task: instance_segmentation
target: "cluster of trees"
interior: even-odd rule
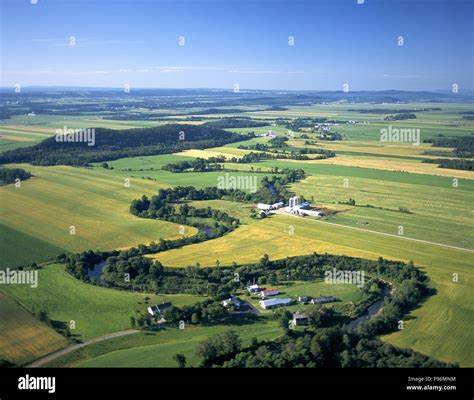
[[[4,185],[14,183],[16,179],[20,179],[22,181],[28,179],[32,176],[31,173],[20,168],[0,168],[0,185]]]
[[[320,138],[321,140],[334,141],[339,140],[343,140],[343,136],[340,133],[332,131],[328,131],[330,132],[324,132],[324,133]]]
[[[469,136],[453,137],[447,137],[441,134],[435,138],[427,139],[422,142],[427,143],[432,143],[434,147],[443,147],[454,148],[454,151],[450,152],[447,154],[438,154],[433,151],[428,151],[424,153],[426,154],[436,155],[445,156],[443,155],[453,156],[461,158],[469,158],[474,157],[474,133]]]
[[[324,159],[337,156],[331,150],[320,149],[304,148],[297,150],[292,149],[291,151],[285,149],[286,144],[282,140],[277,146],[270,146],[266,144],[257,143],[257,144],[249,146],[240,145],[238,149],[256,150],[261,153],[252,153],[248,154],[241,159],[240,162],[256,162],[262,159],[286,159],[307,160],[311,159],[305,155],[310,154],[319,154],[318,159]],[[335,139],[325,138],[325,140],[339,140]],[[243,161],[247,156],[249,156],[247,161]],[[256,161],[254,154],[258,155]]]
[[[327,118],[321,117],[299,117],[288,121],[277,121],[277,125],[282,125],[286,128],[295,132],[300,132],[302,128],[313,128],[315,124],[327,122]]]
[[[8,151],[0,155],[0,163],[15,163],[26,162],[36,165],[57,165],[61,164],[79,166],[85,166],[92,162],[99,162],[127,157],[153,155],[171,153],[193,148],[198,149],[223,146],[223,145],[248,139],[248,136],[237,134],[219,129],[198,125],[189,125],[169,124],[157,127],[121,130],[114,130],[102,128],[95,128],[95,142],[93,146],[85,142],[57,142],[55,137],[49,138],[33,146]]]
[[[172,307],[168,309],[163,313],[163,317],[168,323],[177,324],[182,321],[186,323],[207,325],[209,324],[213,324],[224,321],[228,317],[229,313],[228,309],[224,307],[220,301],[213,299],[209,299],[191,305],[187,305],[182,307]]]
[[[441,134],[434,138],[424,140],[425,143],[432,143],[434,147],[445,147],[454,148],[454,151],[447,151],[433,150],[425,151],[424,154],[428,155],[448,157],[458,157],[455,159],[424,159],[423,163],[430,163],[439,164],[440,168],[456,169],[461,170],[467,170],[471,171],[474,170],[474,162],[466,159],[474,157],[474,135],[458,137],[446,137]]]
[[[185,171],[194,172],[200,172],[219,171],[223,169],[221,163],[225,162],[225,157],[215,157],[207,159],[199,158],[199,157],[193,160],[186,161],[180,161],[175,163],[171,163],[164,165],[161,169],[171,172],[176,173],[187,172]]]
[[[36,317],[42,322],[59,333],[64,336],[68,339],[74,341],[75,339],[68,324],[63,322],[53,320],[48,316],[47,312],[43,310],[39,310],[36,314]]]
[[[210,337],[199,344],[197,351],[202,367],[247,368],[296,368],[300,367],[313,368],[428,368],[455,367],[456,365],[442,362],[407,349],[400,349],[371,336],[339,326],[319,329],[315,332],[307,332],[300,334],[293,332],[279,339],[272,341],[258,341],[255,337],[251,341],[251,345],[243,349],[241,340],[235,332],[231,331]]]
[[[474,161],[465,159],[424,159],[422,163],[426,163],[439,164],[439,168],[445,168],[452,169],[474,171]]]
[[[385,116],[383,119],[385,120],[383,121],[394,121],[410,119],[416,119],[416,114],[412,113],[397,113],[397,114]]]

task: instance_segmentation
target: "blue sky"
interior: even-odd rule
[[[357,0],[299,1],[267,0],[240,1],[224,0],[165,1],[139,0],[38,0],[34,6],[27,0],[3,0],[1,4],[1,47],[2,87],[19,83],[24,86],[35,85],[119,87],[188,88],[233,88],[234,84],[251,89],[341,90],[344,83],[348,83],[350,90],[450,90],[452,84],[457,83],[461,89],[474,89],[473,71],[474,43],[474,1],[450,0],[365,0],[363,4],[357,4]],[[288,44],[288,36],[294,36],[294,47]],[[398,46],[398,36],[403,36],[404,46]],[[179,36],[184,36],[184,46],[179,45]],[[72,36],[76,45],[68,44]]]

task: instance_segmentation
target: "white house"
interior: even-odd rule
[[[233,296],[228,299],[222,301],[222,305],[227,308],[228,306],[229,308],[232,304],[234,305],[236,309],[240,308],[241,303],[239,299]]]
[[[264,300],[259,301],[259,305],[265,310],[274,308],[282,306],[287,306],[291,304],[292,300],[288,298],[274,298],[276,299]]]
[[[258,203],[257,205],[257,209],[258,208],[262,210],[268,210],[268,211],[272,209],[272,205],[262,203]]]
[[[251,293],[256,293],[261,291],[261,290],[258,284],[253,284],[255,285],[251,285],[247,287],[247,290]]]
[[[168,302],[160,304],[157,305],[151,306],[150,305],[147,309],[148,313],[153,316],[157,316],[161,314],[168,309],[172,307],[172,303]]]

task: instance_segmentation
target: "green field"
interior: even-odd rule
[[[83,340],[102,335],[107,333],[130,329],[130,317],[134,315],[136,311],[144,311],[149,304],[157,304],[170,300],[176,307],[200,301],[201,298],[190,295],[160,295],[146,294],[149,299],[148,303],[144,303],[144,295],[142,291],[134,293],[95,286],[79,281],[65,271],[64,265],[52,264],[45,267],[39,271],[38,287],[34,289],[23,285],[5,285],[0,289],[2,294],[5,294],[19,303],[27,310],[31,312],[46,311],[51,319],[68,323],[75,320],[76,328],[71,332]],[[3,315],[3,302],[0,306]]]
[[[212,326],[189,326],[182,330],[174,328],[168,328],[164,330],[152,333],[142,333],[89,346],[85,349],[73,353],[47,365],[50,366],[99,367],[177,367],[177,363],[173,359],[174,354],[181,353],[185,355],[188,367],[196,367],[199,363],[199,359],[196,354],[196,348],[197,344],[212,335],[233,329],[241,338],[244,346],[249,344],[251,339],[255,337],[259,340],[273,339],[282,335],[282,330],[278,327],[277,321],[260,318],[257,322],[249,324],[235,324]]]

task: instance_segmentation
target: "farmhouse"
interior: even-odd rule
[[[261,291],[260,295],[263,299],[270,296],[274,296],[280,294],[279,290],[277,289],[271,289],[267,290]]]
[[[298,302],[305,304],[309,302],[311,300],[306,296],[299,296],[298,298]]]
[[[157,305],[148,307],[148,309],[147,310],[150,315],[154,316],[158,316],[162,314],[163,312],[172,307],[173,307],[171,302],[167,302]]]
[[[263,300],[259,301],[259,305],[265,310],[272,309],[277,307],[290,305],[292,302],[292,300],[288,298],[275,298],[277,299]]]
[[[308,325],[308,319],[306,315],[302,313],[296,312],[297,313],[293,313],[292,325],[295,326]]]
[[[255,285],[251,285],[247,287],[247,290],[251,293],[256,293],[261,291],[261,289],[258,284],[253,284]]]
[[[231,306],[232,305],[234,305],[237,310],[238,308],[239,310],[241,303],[239,299],[233,296],[228,299],[222,301],[222,305],[227,308]]]
[[[312,304],[321,304],[333,302],[337,300],[337,298],[333,296],[320,296],[322,297],[314,298],[311,301]]]

